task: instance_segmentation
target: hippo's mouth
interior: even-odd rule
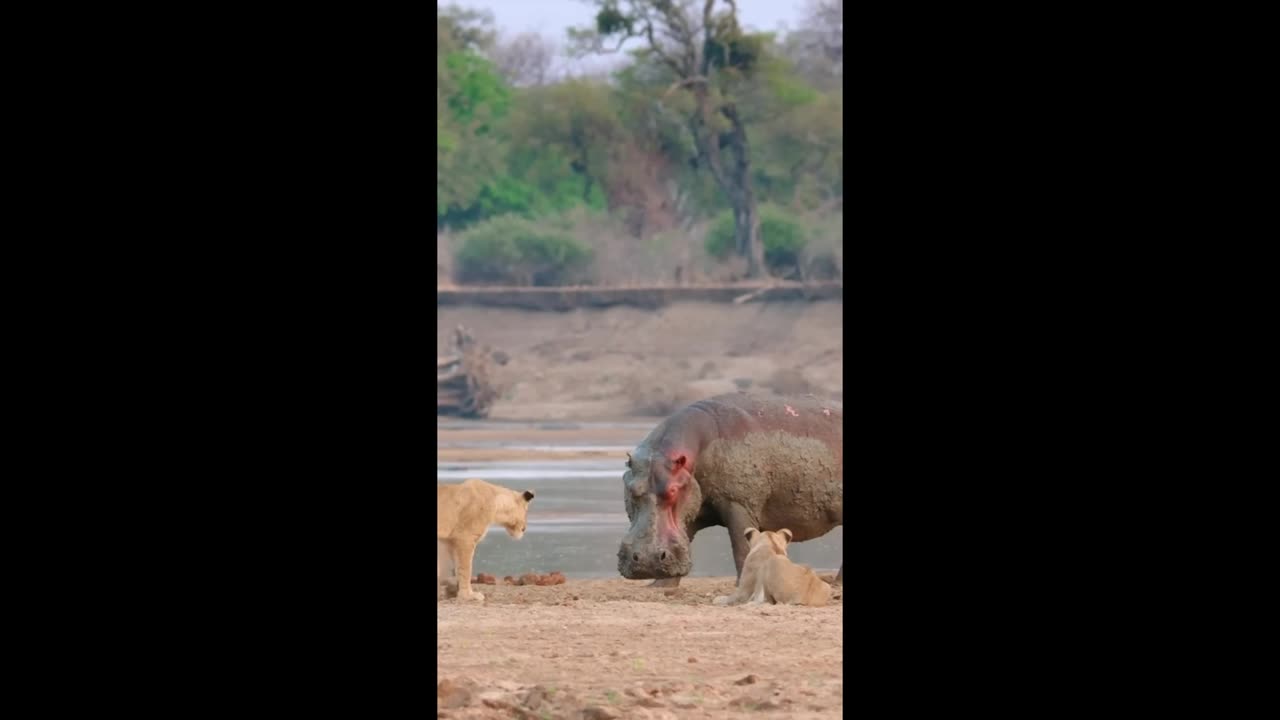
[[[677,520],[676,505],[673,503],[666,506],[662,509],[663,516],[666,521],[660,529],[660,533],[663,541],[670,543],[678,542],[682,536],[680,525]]]

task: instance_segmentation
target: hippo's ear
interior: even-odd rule
[[[792,531],[788,529],[782,529],[777,533],[784,537],[787,543],[791,542],[793,535]]]
[[[535,496],[532,491],[528,490],[524,491],[522,496],[526,503],[530,502]]]
[[[673,466],[673,470],[679,470],[683,468],[687,465],[688,460],[686,455],[681,454],[673,458],[672,462]]]
[[[746,539],[750,541],[754,536],[756,534],[759,532],[757,528],[750,527],[745,530],[744,536],[745,534]]]

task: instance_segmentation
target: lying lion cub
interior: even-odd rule
[[[761,531],[753,527],[746,529],[745,534],[750,544],[750,550],[744,562],[739,584],[732,595],[716,597],[714,603],[718,605],[759,604],[763,603],[798,604],[813,606],[825,606],[832,595],[832,587],[819,578],[812,569],[794,564],[787,556],[786,548],[792,537],[792,532],[786,528],[777,532]]]
[[[514,539],[520,539],[526,530],[527,507],[535,494],[530,491],[515,491],[476,479],[469,479],[459,484],[437,485],[437,542],[448,549],[450,570],[458,576],[458,600],[484,600],[484,595],[471,589],[471,571],[475,547],[485,535],[492,524],[501,524]],[[441,559],[438,555],[438,580],[441,576]]]

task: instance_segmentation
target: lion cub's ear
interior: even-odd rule
[[[793,536],[792,532],[788,529],[782,529],[777,533],[784,537],[786,542],[789,543],[791,542]]]
[[[530,502],[535,496],[532,491],[528,490],[524,491],[522,496],[526,503]]]
[[[757,528],[750,527],[745,530],[744,535],[746,539],[751,540],[755,534],[759,532]]]

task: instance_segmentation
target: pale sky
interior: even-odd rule
[[[570,26],[590,24],[595,13],[595,4],[582,0],[453,0],[437,0],[440,6],[455,4],[464,7],[490,10],[494,16],[497,29],[505,33],[535,32],[563,42],[566,36],[564,31]],[[775,31],[783,21],[792,26],[801,13],[803,0],[737,0],[740,23],[746,28],[761,31]]]
[[[597,6],[589,0],[438,0],[438,6],[458,5],[467,8],[489,10],[494,17],[495,25],[501,36],[510,37],[520,33],[533,32],[553,40],[563,51],[567,41],[566,28],[593,24]],[[738,18],[744,29],[759,31],[779,31],[784,23],[788,27],[794,27],[803,12],[804,0],[737,0]],[[556,67],[562,70],[570,69],[596,71],[608,69],[626,61],[625,55],[596,55],[572,60],[563,56],[557,58]]]

